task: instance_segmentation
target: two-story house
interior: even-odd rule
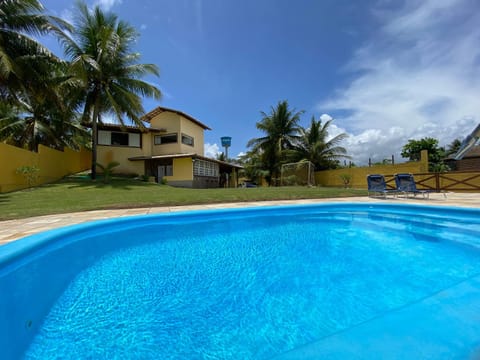
[[[206,125],[191,116],[180,111],[159,106],[142,117],[142,119],[147,125],[144,130],[134,126],[123,126],[112,124],[99,124],[98,137],[97,156],[98,162],[105,165],[112,161],[116,161],[121,164],[115,168],[115,172],[152,176],[160,183],[164,178],[169,185],[181,187],[204,188],[221,187],[225,186],[235,187],[237,182],[239,165],[224,162],[204,157],[204,130],[212,130]]]

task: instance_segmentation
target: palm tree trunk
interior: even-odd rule
[[[96,179],[96,174],[97,154],[97,149],[98,139],[97,141],[98,136],[98,132],[97,128],[99,115],[100,103],[100,98],[101,97],[97,96],[96,97],[94,105],[92,121],[92,154],[91,175],[91,179],[94,180]]]

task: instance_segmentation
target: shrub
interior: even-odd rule
[[[38,174],[40,170],[39,168],[34,165],[30,166],[22,166],[16,169],[16,173],[19,174],[23,175],[27,183],[29,188],[33,186],[37,181],[39,176]]]
[[[342,180],[344,184],[344,188],[347,188],[350,183],[352,176],[348,174],[342,174],[340,175],[339,175]]]
[[[118,166],[120,165],[120,163],[116,161],[112,161],[106,166],[103,165],[99,163],[96,163],[96,167],[97,165],[103,171],[104,183],[109,183],[110,180],[113,173],[113,169]]]

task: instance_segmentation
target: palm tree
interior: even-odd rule
[[[158,66],[151,64],[137,64],[140,55],[131,50],[137,39],[137,33],[134,28],[125,22],[118,20],[117,16],[111,13],[104,13],[98,5],[90,12],[85,3],[79,2],[77,15],[72,34],[72,38],[64,37],[62,42],[66,56],[70,59],[72,80],[78,81],[82,90],[82,97],[84,105],[83,116],[83,121],[90,123],[92,128],[92,179],[96,179],[97,147],[97,125],[101,120],[102,113],[109,112],[113,113],[120,123],[124,125],[123,115],[138,126],[143,127],[140,117],[144,112],[141,96],[148,96],[159,99],[161,95],[160,90],[139,78],[149,74],[159,75]]]
[[[307,160],[312,162],[315,166],[316,170],[328,169],[336,166],[341,158],[351,158],[347,155],[347,150],[339,144],[349,136],[345,133],[339,134],[328,140],[328,131],[333,119],[326,121],[322,126],[322,121],[320,118],[317,122],[312,116],[310,127],[306,129],[301,127],[300,132],[300,138],[295,147],[295,156],[297,161]]]
[[[73,148],[77,148],[84,143],[83,139],[89,136],[80,123],[75,104],[71,102],[72,95],[64,81],[66,64],[60,61],[55,61],[41,57],[32,57],[31,66],[23,68],[23,75],[31,80],[22,82],[22,92],[18,94],[17,101],[4,101],[0,111],[0,138],[10,144],[33,151],[37,151],[40,144],[61,150],[66,146]]]
[[[56,148],[62,148],[66,145],[75,147],[77,139],[81,139],[84,134],[82,128],[73,120],[74,112],[68,105],[65,89],[60,90],[60,85],[64,78],[64,62],[28,35],[41,35],[49,33],[64,36],[62,29],[71,29],[70,25],[61,19],[43,14],[43,7],[38,0],[1,0],[0,5],[0,98],[3,104],[0,110],[0,139],[17,146],[31,150],[36,150],[39,143]]]
[[[252,139],[247,144],[248,147],[253,146],[253,150],[261,155],[265,168],[269,173],[268,181],[270,186],[278,178],[280,167],[282,162],[285,158],[286,151],[293,148],[293,146],[298,140],[298,135],[300,128],[298,124],[303,111],[296,112],[289,109],[288,102],[285,100],[279,102],[276,107],[272,107],[269,115],[261,111],[262,120],[256,123],[256,127],[265,133],[264,137]]]
[[[445,155],[448,159],[448,157],[454,155],[460,150],[462,143],[461,139],[459,139],[457,138],[450,143],[445,151]]]
[[[2,102],[0,108],[0,139],[6,143],[32,151],[37,151],[40,144],[56,149],[61,150],[65,147],[75,149],[85,145],[84,139],[89,135],[82,126],[79,118],[76,118],[74,113],[69,111],[69,115],[60,109],[54,112],[51,111],[52,104],[48,102],[42,102],[39,98],[40,102],[24,103],[23,106],[14,105],[7,102]],[[63,120],[68,117],[68,121]]]
[[[239,157],[239,163],[244,168],[240,170],[239,174],[241,177],[245,177],[249,180],[257,183],[261,183],[263,178],[267,178],[269,174],[267,170],[265,172],[262,159],[262,153],[257,151],[251,150],[252,151],[247,151],[247,153]]]
[[[53,59],[54,55],[42,45],[28,35],[42,35],[53,32],[58,35],[62,34],[62,29],[69,29],[69,24],[60,19],[55,17],[42,14],[43,7],[38,0],[2,0],[0,3],[0,95],[3,100],[10,99],[17,99],[19,94],[23,89],[24,82],[31,79],[26,76],[25,71],[32,68],[32,60],[40,58],[49,59]]]

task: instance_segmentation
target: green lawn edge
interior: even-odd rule
[[[316,199],[358,196],[367,196],[366,190],[337,188],[291,186],[293,187],[274,187],[203,189],[175,188],[170,186],[144,182],[135,179],[121,178],[113,178],[110,183],[106,184],[101,180],[93,181],[87,178],[75,177],[69,177],[57,182],[25,190],[8,193],[0,194],[0,220],[18,219],[36,216],[96,210],[128,208],[173,206],[207,204],[277,200]]]

